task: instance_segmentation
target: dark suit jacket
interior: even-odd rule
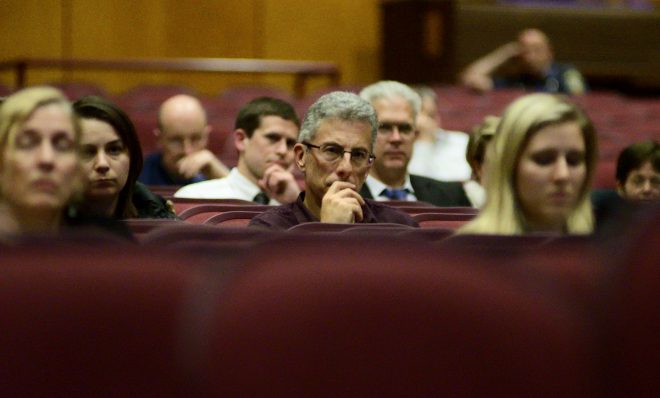
[[[419,201],[427,202],[439,207],[471,207],[471,203],[467,197],[461,182],[444,182],[420,176],[410,175],[410,179],[415,195]],[[374,195],[370,191],[366,183],[361,188],[360,193],[364,198],[373,199]],[[377,195],[381,193],[374,193]]]

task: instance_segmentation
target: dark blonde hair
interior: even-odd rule
[[[461,232],[504,234],[519,234],[527,232],[527,223],[521,208],[515,186],[516,170],[521,154],[533,136],[540,130],[548,126],[571,121],[578,124],[584,139],[587,175],[579,194],[578,203],[567,218],[565,229],[567,233],[576,234],[590,233],[593,229],[593,217],[589,195],[590,188],[597,161],[597,141],[594,126],[585,113],[576,105],[563,96],[539,93],[524,96],[511,103],[505,111],[492,142],[487,148],[486,160],[488,167],[485,187],[487,197],[485,205],[476,219],[461,229]]]

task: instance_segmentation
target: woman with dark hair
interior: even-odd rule
[[[81,157],[86,186],[83,200],[78,207],[78,211],[87,214],[121,219],[132,218],[174,218],[174,214],[163,198],[152,193],[143,185],[137,182],[143,163],[142,150],[133,124],[125,112],[113,103],[103,98],[94,96],[86,96],[73,103],[74,111],[81,120],[82,131],[81,146]]]

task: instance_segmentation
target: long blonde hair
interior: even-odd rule
[[[578,202],[567,218],[565,231],[570,234],[584,234],[591,233],[593,229],[593,217],[589,194],[591,183],[597,162],[597,144],[595,130],[592,123],[582,110],[563,96],[539,93],[524,96],[511,103],[505,111],[492,142],[487,148],[486,162],[488,163],[485,188],[487,197],[486,202],[478,217],[461,229],[458,233],[476,233],[514,235],[528,232],[527,223],[521,208],[515,187],[516,170],[521,154],[534,134],[545,127],[569,121],[576,122],[580,128],[584,139],[586,160],[587,175],[580,191]]]

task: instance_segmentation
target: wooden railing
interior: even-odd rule
[[[78,70],[98,70],[121,71],[126,70],[141,71],[183,72],[240,73],[283,74],[294,76],[294,86],[293,90],[296,96],[300,98],[305,95],[307,79],[314,76],[327,76],[331,85],[338,85],[340,81],[340,71],[336,64],[329,62],[280,60],[224,58],[183,58],[161,59],[56,59],[36,58],[26,58],[0,62],[0,70],[13,70],[15,81],[15,88],[25,87],[28,71],[34,69],[58,69],[67,71]]]

